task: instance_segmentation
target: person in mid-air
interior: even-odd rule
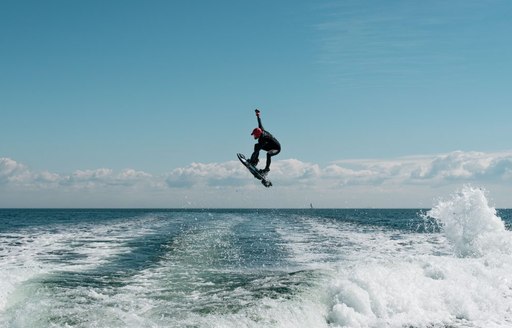
[[[255,111],[258,122],[258,127],[253,130],[251,134],[255,137],[253,138],[258,140],[254,147],[254,151],[249,161],[249,163],[256,167],[259,161],[259,153],[261,149],[267,151],[267,156],[265,169],[259,170],[259,174],[266,175],[270,171],[271,157],[276,155],[280,153],[281,147],[279,141],[267,131],[263,128],[260,117],[260,112],[257,108]]]

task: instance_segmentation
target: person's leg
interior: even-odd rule
[[[252,165],[255,166],[258,164],[259,160],[259,154],[260,148],[259,144],[255,144],[254,149],[254,151],[250,158],[248,162]]]
[[[271,157],[276,155],[279,154],[280,150],[271,150],[267,152],[267,156],[266,165],[263,171],[265,172],[269,172],[270,168],[271,161]]]

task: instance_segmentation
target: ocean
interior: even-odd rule
[[[466,187],[429,209],[0,209],[0,327],[359,327],[483,327],[512,327],[512,210],[491,208],[484,192],[478,188]]]

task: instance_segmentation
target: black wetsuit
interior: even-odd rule
[[[268,171],[270,167],[271,161],[271,157],[276,155],[280,153],[281,147],[279,141],[271,134],[264,129],[261,123],[261,120],[259,116],[257,116],[258,124],[259,128],[263,131],[261,135],[258,139],[258,143],[254,147],[254,151],[251,157],[250,161],[255,165],[257,164],[260,150],[264,150],[267,151],[267,156],[266,165],[264,170]]]

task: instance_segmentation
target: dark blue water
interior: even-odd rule
[[[512,273],[512,255],[502,251],[501,245],[483,244],[487,236],[482,234],[481,242],[487,253],[464,258],[458,255],[450,238],[442,229],[447,222],[425,216],[427,209],[352,209],[264,210],[234,209],[224,210],[124,209],[84,210],[36,209],[2,209],[0,213],[0,327],[361,327],[483,327],[492,323],[496,328],[511,325],[512,293],[501,288],[512,286],[503,276]],[[500,209],[498,221],[511,223],[512,211]],[[461,297],[460,292],[470,282],[477,285]],[[504,228],[493,232],[512,240]],[[495,261],[494,255],[499,253],[500,261]]]

